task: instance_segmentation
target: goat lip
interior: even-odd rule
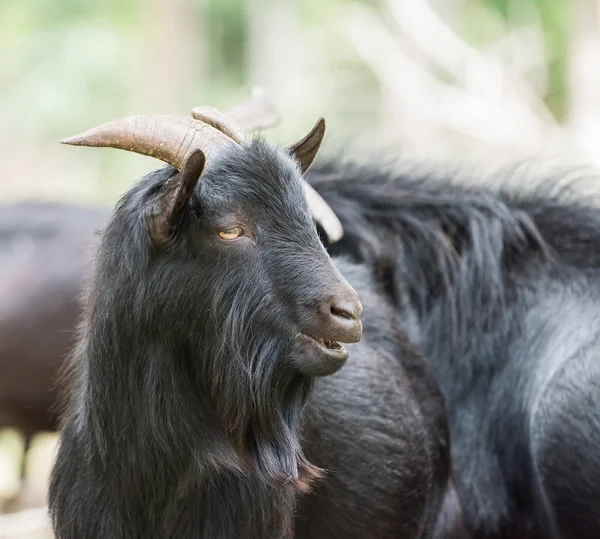
[[[348,356],[348,353],[345,347],[339,342],[327,339],[317,338],[311,335],[304,333],[300,333],[297,337],[302,339],[307,344],[318,349],[322,353],[326,354],[329,358],[333,359],[346,360]],[[333,346],[327,346],[324,341],[329,341]]]

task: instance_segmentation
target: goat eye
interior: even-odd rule
[[[232,240],[237,238],[243,235],[243,229],[240,227],[232,227],[232,228],[222,231],[218,233],[220,237],[221,238],[227,240]]]

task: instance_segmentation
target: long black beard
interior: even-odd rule
[[[319,470],[307,461],[301,449],[300,438],[303,411],[314,384],[313,379],[299,373],[292,365],[294,335],[272,325],[275,318],[270,298],[256,298],[253,304],[247,290],[238,290],[233,297],[226,295],[215,295],[214,313],[228,312],[226,318],[211,328],[211,341],[220,345],[203,365],[203,378],[209,381],[209,389],[218,417],[241,460],[260,478],[272,484],[290,484],[306,491],[311,480],[319,476]],[[225,311],[223,301],[229,302]]]

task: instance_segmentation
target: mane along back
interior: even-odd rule
[[[396,307],[404,327],[432,365],[449,414],[453,462],[459,494],[470,530],[477,538],[547,537],[554,518],[560,519],[561,537],[583,536],[569,533],[584,506],[590,522],[600,522],[588,492],[597,467],[597,452],[578,449],[597,447],[598,431],[597,401],[581,397],[585,388],[598,387],[597,351],[600,289],[600,208],[580,188],[596,177],[576,168],[546,168],[533,162],[501,167],[485,172],[408,162],[388,167],[330,162],[310,170],[309,180],[339,216],[345,231],[341,242],[326,246],[331,254],[344,253],[368,265]],[[566,463],[573,453],[578,455],[577,473]],[[588,537],[596,537],[598,528],[590,524]]]
[[[344,225],[344,236],[338,244],[326,245],[331,254],[346,254],[373,267],[391,297],[398,301],[408,301],[422,314],[429,310],[435,298],[446,298],[448,321],[452,324],[455,343],[466,338],[464,313],[478,313],[471,330],[484,331],[487,323],[494,321],[510,298],[512,284],[526,278],[542,278],[551,274],[556,276],[600,270],[600,210],[589,197],[585,198],[577,188],[592,178],[583,170],[536,167],[535,162],[504,166],[485,171],[408,161],[387,167],[364,164],[342,163],[332,160],[312,168],[307,178],[337,213]]]

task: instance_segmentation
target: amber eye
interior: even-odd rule
[[[237,238],[243,235],[243,229],[240,227],[232,227],[232,228],[222,231],[218,233],[220,237],[221,238],[227,240],[232,240]]]

